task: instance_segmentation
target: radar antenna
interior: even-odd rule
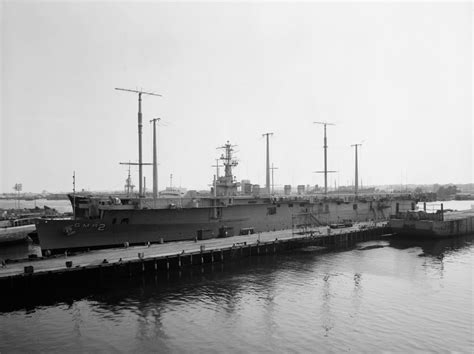
[[[231,145],[228,140],[226,144],[222,146],[217,148],[218,149],[225,149],[225,154],[222,154],[220,158],[219,159],[223,161],[223,164],[225,168],[225,177],[230,177],[232,181],[233,180],[232,169],[232,167],[234,167],[238,165],[238,164],[237,160],[233,159],[232,154],[234,150],[233,148],[237,146],[238,145]]]
[[[222,159],[225,170],[224,176],[216,177],[215,188],[215,196],[228,196],[235,195],[239,184],[238,182],[235,182],[234,177],[232,172],[232,168],[238,165],[238,161],[233,158],[234,147],[238,145],[231,145],[228,140],[225,145],[217,148],[218,149],[224,149],[225,151],[217,161],[217,170],[218,168],[218,161]]]

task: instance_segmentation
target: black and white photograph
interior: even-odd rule
[[[170,0],[0,0],[0,353],[474,353],[474,147],[473,89],[474,1],[322,1],[222,0],[218,1]]]

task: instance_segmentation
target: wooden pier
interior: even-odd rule
[[[67,254],[50,257],[9,262],[0,268],[0,288],[4,294],[32,294],[34,290],[46,287],[50,289],[80,282],[99,282],[107,278],[130,277],[147,272],[168,272],[190,267],[208,264],[229,262],[239,258],[280,253],[308,246],[318,246],[321,251],[351,247],[358,242],[371,240],[390,235],[388,227],[384,224],[379,226],[367,225],[341,229],[331,229],[324,227],[307,230],[284,230],[247,235],[196,241],[188,241],[98,250],[71,255]]]

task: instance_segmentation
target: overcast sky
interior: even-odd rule
[[[323,169],[323,127],[312,122],[327,121],[337,125],[328,127],[328,168],[339,172],[329,176],[329,184],[352,185],[354,178],[354,151],[350,144],[363,142],[360,152],[360,175],[363,185],[413,183],[473,183],[472,52],[472,3],[316,2],[291,3],[245,2],[222,3],[71,1],[5,1],[1,3],[1,111],[0,192],[12,192],[15,183],[22,183],[24,191],[71,191],[72,173],[76,171],[77,189],[118,190],[123,188],[128,170],[118,162],[138,160],[137,115],[137,95],[113,90],[117,87],[148,90],[162,94],[163,98],[147,96],[143,100],[144,133],[143,144],[145,162],[152,162],[152,130],[148,120],[160,116],[167,125],[159,126],[159,188],[167,186],[172,172],[174,184],[191,189],[208,189],[215,171],[212,166],[221,152],[215,148],[228,141],[236,145],[239,166],[233,171],[238,178],[265,185],[265,140],[261,134],[271,131],[271,160],[275,166],[275,185],[324,184],[323,175],[312,172]],[[144,167],[148,187],[152,188],[152,167]],[[132,168],[132,179],[138,186],[138,169]]]

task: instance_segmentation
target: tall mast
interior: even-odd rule
[[[156,200],[158,193],[158,182],[157,161],[157,153],[156,132],[156,122],[162,119],[160,118],[155,118],[151,120],[150,119],[150,123],[153,123],[153,196],[154,200]]]
[[[266,136],[266,190],[269,195],[270,193],[270,161],[269,142],[269,136],[274,134],[272,133],[265,133],[261,135],[264,136]]]
[[[274,170],[277,169],[278,169],[278,167],[274,167],[273,162],[272,164],[272,168],[271,166],[272,174],[272,194],[274,194]]]
[[[161,97],[161,95],[155,93],[138,90],[134,90],[119,88],[114,88],[117,90],[135,93],[139,94],[138,95],[138,140],[139,160],[138,164],[139,168],[139,198],[144,197],[143,193],[142,182],[143,177],[142,164],[142,112],[141,110],[142,94],[147,95],[157,96]]]
[[[363,145],[360,143],[358,144],[352,144],[351,147],[353,146],[355,149],[355,185],[354,183],[355,189],[355,195],[357,198],[358,192],[358,146],[359,146]]]
[[[335,171],[328,171],[327,168],[327,143],[326,126],[329,125],[335,125],[335,124],[327,122],[312,122],[316,124],[320,124],[324,125],[324,171],[316,171],[319,173],[323,172],[324,174],[325,188],[325,194],[327,197],[327,173],[330,172],[337,172]]]

